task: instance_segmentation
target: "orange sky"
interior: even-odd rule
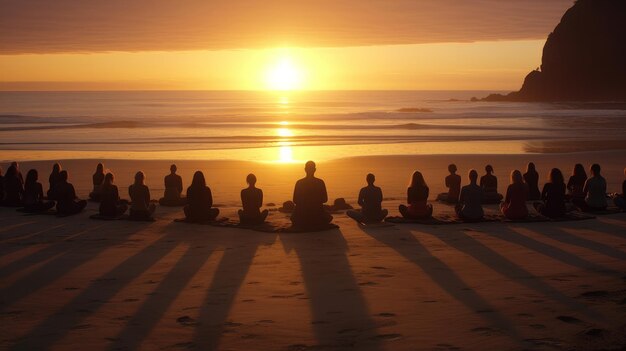
[[[88,2],[73,0],[32,0],[24,1],[0,0],[0,90],[200,89],[266,89],[281,86],[302,89],[464,89],[513,90],[519,87],[525,75],[540,64],[543,43],[566,9],[572,4],[571,0],[473,0],[400,0],[390,1],[322,0],[315,2],[276,0],[236,0],[124,1]]]

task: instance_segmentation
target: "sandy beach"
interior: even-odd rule
[[[334,216],[340,229],[317,233],[270,233],[172,222],[183,215],[181,209],[158,207],[154,223],[90,220],[89,215],[97,212],[97,204],[90,203],[85,212],[73,217],[26,216],[8,208],[0,208],[0,348],[14,350],[54,350],[83,349],[132,350],[186,349],[209,350],[529,350],[584,350],[619,349],[626,345],[624,317],[626,313],[626,214],[607,215],[584,221],[549,223],[487,223],[444,225],[399,224],[385,227],[361,227],[341,213]],[[443,179],[451,156],[396,156],[355,158],[318,163],[319,176],[326,180],[330,198],[343,197],[353,204],[366,172],[374,171],[387,199],[383,204],[396,216],[411,170],[423,170],[433,195],[444,190]],[[177,163],[186,185],[193,171],[203,169],[223,215],[234,219],[245,174],[254,170],[266,195],[265,202],[279,204],[290,197],[294,181],[302,176],[302,164],[268,164],[222,161],[186,161]],[[503,192],[511,168],[523,168],[528,161],[536,162],[542,181],[551,166],[559,166],[568,174],[574,162],[601,162],[610,191],[618,191],[625,162],[623,152],[569,154],[458,156],[454,160],[464,178],[469,167],[481,169],[486,158],[495,167]],[[145,171],[155,199],[162,195],[162,177],[171,161],[106,160],[105,166],[115,172],[122,194],[136,169]],[[87,196],[95,160],[62,161],[81,196]],[[36,166],[45,179],[52,162],[22,162],[22,170]],[[287,215],[272,210],[269,221],[286,224]],[[435,214],[450,213],[453,207],[435,203]],[[496,206],[488,206],[487,213],[496,213]]]

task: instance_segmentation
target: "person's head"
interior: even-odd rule
[[[427,186],[423,176],[421,172],[417,171],[416,171],[412,174],[411,181],[409,187],[415,187],[420,186],[425,187]]]
[[[535,172],[536,170],[535,164],[533,162],[529,162],[527,166],[527,172]]]
[[[564,178],[562,172],[557,168],[553,168],[550,173],[549,178],[549,182],[555,184],[563,184],[564,182]]]
[[[511,180],[511,184],[519,184],[523,183],[523,178],[521,173],[519,170],[515,170],[511,172],[511,177],[510,175]]]
[[[36,169],[30,169],[27,174],[25,181],[25,184],[30,185],[36,183],[38,179],[38,173]]]
[[[15,166],[11,165],[7,170],[5,175],[7,178],[11,178],[17,176],[17,170]]]
[[[16,170],[19,170],[19,166],[18,162],[14,161],[11,163],[11,166],[15,167]]]
[[[494,170],[492,166],[488,164],[488,165],[485,166],[485,170],[487,174],[491,174],[495,171]]]
[[[600,175],[601,168],[599,164],[593,164],[590,168],[591,174],[594,176]]]
[[[368,173],[366,177],[366,181],[368,184],[369,185],[373,185],[375,181],[375,175],[371,173]]]
[[[455,164],[451,164],[448,166],[448,170],[450,174],[455,174],[457,171],[457,166]]]
[[[196,171],[194,174],[191,186],[194,187],[206,187],[206,181],[203,172],[199,171]]]
[[[135,178],[135,184],[138,185],[143,185],[145,180],[145,175],[142,171],[138,171],[135,175],[134,180]]]
[[[308,177],[309,176],[313,176],[316,171],[316,165],[314,161],[307,161],[305,165],[305,171]]]
[[[110,172],[105,175],[105,176],[103,184],[105,185],[109,185],[113,184],[114,179],[114,175]]]
[[[58,174],[61,170],[61,165],[59,163],[55,163],[53,166],[53,170],[52,168],[53,173],[57,173]]]
[[[579,163],[575,165],[573,171],[573,176],[579,178],[587,178],[587,175],[584,166],[581,164]]]
[[[69,176],[67,171],[65,170],[64,170],[59,173],[59,177],[60,181],[65,182],[67,182]]]
[[[256,184],[257,180],[256,176],[252,173],[247,175],[246,180],[247,184],[248,184],[253,187]]]
[[[96,168],[96,173],[104,173],[104,167],[102,163],[98,163],[98,164]]]
[[[476,184],[478,177],[478,173],[475,169],[471,169],[468,173],[468,178],[469,176],[470,181],[472,184]]]
[[[173,163],[170,167],[170,170],[172,174],[175,174],[177,171],[177,166],[174,164]]]

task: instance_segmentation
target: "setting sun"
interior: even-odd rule
[[[281,58],[269,68],[266,74],[266,82],[268,89],[275,90],[291,90],[300,89],[302,86],[302,71],[293,61],[289,56]]]

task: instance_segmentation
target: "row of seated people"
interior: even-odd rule
[[[38,175],[35,169],[28,172],[24,186],[18,164],[13,163],[2,180],[3,205],[24,206],[24,210],[30,212],[46,211],[56,205],[60,214],[72,214],[80,212],[86,205],[86,201],[77,199],[74,188],[68,181],[68,173],[55,164],[49,179],[51,184],[48,196],[49,201],[44,201],[42,185],[37,181]],[[574,194],[569,198],[577,207],[584,211],[604,210],[607,206],[606,195],[606,181],[600,174],[600,165],[594,164],[591,168],[591,177],[587,179],[582,166],[577,164],[567,186],[559,169],[552,169],[549,181],[540,193],[541,202],[534,203],[537,211],[549,217],[561,217],[566,211],[566,187]],[[316,169],[314,162],[308,161],[305,167],[306,177],[296,183],[293,196],[295,207],[291,219],[295,226],[311,227],[327,224],[333,219],[323,206],[328,199],[324,181],[314,176]],[[182,179],[176,174],[176,166],[172,165],[170,175],[165,178],[166,184],[173,184],[174,189],[166,187],[166,198],[170,192],[170,198],[184,199],[187,204],[184,209],[186,217],[191,221],[215,220],[220,211],[213,207],[212,195],[202,172],[196,172],[186,198],[181,197]],[[486,168],[487,173],[478,186],[478,174],[474,169],[469,172],[469,184],[460,189],[456,206],[458,216],[467,220],[478,220],[484,216],[483,207],[485,194],[492,192],[489,186],[485,191],[485,184],[498,186],[492,168],[489,164]],[[525,202],[530,199],[529,180],[536,177],[524,177],[519,170],[511,172],[511,181],[501,206],[502,213],[509,219],[522,219],[529,215]],[[379,222],[389,214],[382,207],[382,190],[374,185],[375,176],[368,173],[366,180],[368,185],[360,190],[358,201],[361,211],[348,211],[347,215],[361,222]],[[417,170],[412,176],[407,192],[407,205],[399,205],[399,212],[406,218],[418,219],[432,216],[433,208],[428,202],[429,189],[422,174]],[[242,223],[262,223],[268,215],[267,210],[260,211],[263,201],[263,190],[256,188],[256,177],[251,173],[247,178],[248,187],[240,192],[243,208],[238,212]],[[121,199],[112,173],[107,173],[97,190],[100,203],[100,214],[107,216],[118,216],[126,212],[129,203]],[[150,202],[150,192],[145,183],[145,175],[140,171],[135,176],[135,182],[129,188],[131,203],[129,215],[137,219],[151,219],[156,206]],[[456,166],[452,165],[448,168],[452,174],[445,179],[452,189],[457,183]],[[615,196],[615,204],[624,209],[624,196]],[[586,180],[579,188],[577,177],[582,178],[581,173]],[[105,169],[99,163],[96,174]],[[530,168],[536,173],[533,164]]]

